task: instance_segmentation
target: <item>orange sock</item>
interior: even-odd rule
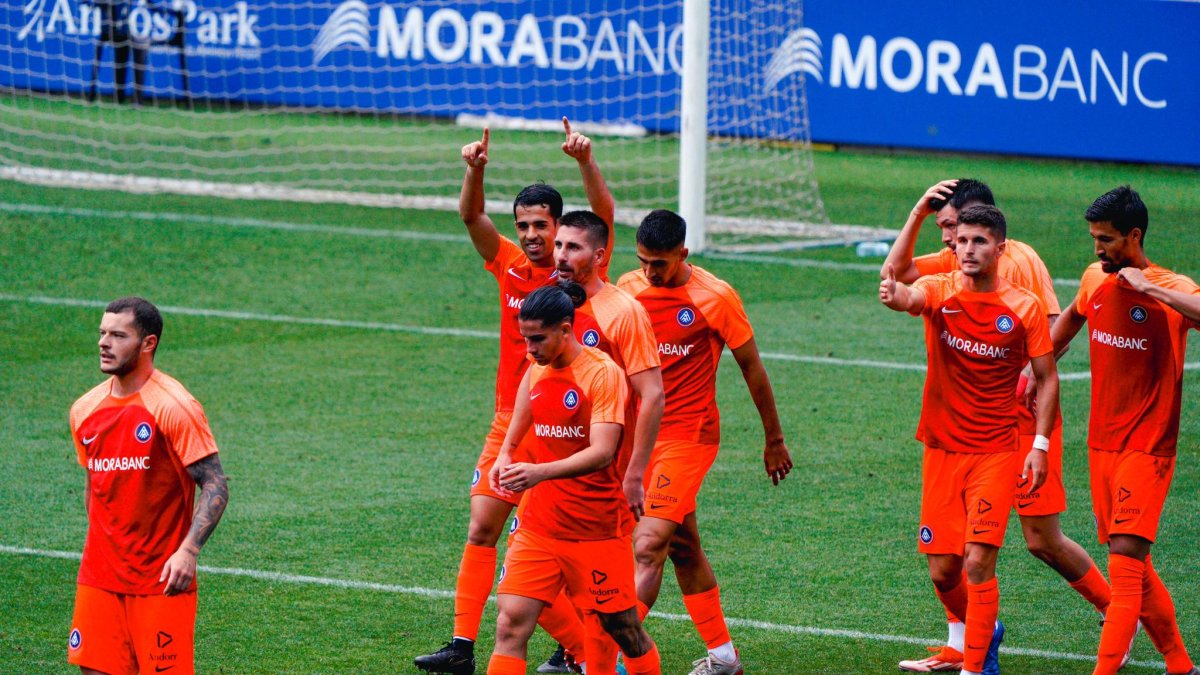
[[[539,616],[538,623],[544,630],[578,660],[584,660],[585,648],[584,643],[585,637],[583,624],[578,615],[573,604],[561,590],[554,603],[544,608]]]
[[[1142,603],[1142,588],[1146,565],[1142,561],[1110,552],[1109,559],[1109,574],[1111,581],[1111,601],[1107,609],[1100,639],[1095,675],[1110,675],[1116,673],[1134,635]]]
[[[457,582],[455,600],[455,616],[453,636],[475,641],[477,637],[483,611],[494,583],[497,554],[496,548],[466,544],[461,561]]]
[[[637,603],[637,609],[639,621],[644,621],[648,615],[650,611],[650,607],[641,601],[639,600]]]
[[[1151,557],[1145,559],[1145,571],[1142,582],[1142,602],[1140,619],[1146,632],[1159,652],[1163,655],[1168,673],[1186,673],[1191,671],[1193,663],[1184,645],[1178,628],[1175,609],[1171,596],[1153,567]]]
[[[526,662],[524,659],[493,653],[489,661],[487,671],[487,675],[525,675],[526,669]]]
[[[959,584],[949,591],[942,591],[935,585],[934,590],[942,604],[949,622],[964,622],[967,613],[968,597],[966,578],[964,574]]]
[[[661,666],[659,653],[656,645],[652,645],[651,649],[640,657],[629,657],[627,654],[625,662],[628,672],[632,675],[661,675]]]
[[[1091,567],[1081,578],[1069,583],[1070,587],[1078,593],[1101,612],[1105,612],[1111,600],[1111,591],[1107,581],[1094,563]]]
[[[589,675],[614,675],[616,666],[618,651],[618,646],[602,627],[595,612],[585,612],[583,622],[585,633],[585,646],[584,657]]]
[[[966,613],[963,671],[982,672],[987,650],[995,629],[995,623],[998,616],[999,600],[998,579],[994,577],[980,584],[967,584],[968,606]]]
[[[709,649],[714,649],[731,641],[720,602],[719,587],[715,587],[701,593],[683,596],[683,601],[692,620],[700,636]]]

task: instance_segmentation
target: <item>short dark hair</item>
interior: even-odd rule
[[[524,300],[519,311],[519,319],[523,321],[540,321],[543,327],[549,325],[556,325],[564,321],[573,321],[575,308],[581,306],[587,299],[585,288],[573,281],[563,280],[556,285],[540,287],[528,295]]]
[[[609,225],[595,213],[587,210],[578,210],[563,214],[559,221],[559,227],[577,228],[585,230],[594,247],[599,248],[607,245],[609,234]]]
[[[989,186],[981,181],[969,178],[959,178],[950,197],[946,199],[933,198],[929,202],[929,206],[935,211],[940,211],[947,203],[960,211],[966,206],[973,204],[981,204],[995,206],[994,196]]]
[[[637,243],[652,251],[670,251],[683,244],[686,237],[686,222],[681,216],[672,211],[664,209],[656,209],[647,214],[638,227],[636,235]]]
[[[532,207],[542,205],[548,208],[552,217],[556,219],[560,218],[563,212],[563,200],[561,194],[554,188],[542,181],[528,186],[522,189],[515,198],[513,204],[513,213],[515,219],[517,207]]]
[[[1109,222],[1123,235],[1127,235],[1136,228],[1141,230],[1144,238],[1148,224],[1148,210],[1138,193],[1126,185],[1111,190],[1095,200],[1085,213],[1085,219],[1090,223]]]
[[[959,226],[966,224],[982,226],[991,231],[998,241],[1004,241],[1006,237],[1006,220],[1001,210],[992,205],[977,204],[964,209],[959,213],[958,222]]]
[[[153,335],[160,339],[163,326],[162,316],[156,306],[143,298],[135,296],[128,296],[110,302],[105,309],[105,313],[120,314],[130,310],[134,316],[134,324],[143,340],[147,335]]]

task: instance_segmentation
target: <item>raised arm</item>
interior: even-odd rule
[[[216,453],[207,456],[187,466],[187,471],[201,490],[196,504],[191,528],[178,550],[168,559],[160,576],[159,582],[166,581],[164,595],[173,595],[187,590],[195,577],[198,554],[218,524],[227,505],[229,496],[227,480]]]
[[[928,189],[914,207],[891,248],[880,273],[881,279],[885,279],[889,264],[895,271],[895,278],[904,283],[913,283],[920,275],[913,262],[916,242],[924,220],[934,212],[929,203],[931,199],[949,199],[958,180],[944,180]]]
[[[475,248],[486,263],[492,261],[500,250],[500,235],[496,227],[485,212],[485,200],[483,183],[485,167],[488,161],[489,129],[484,127],[482,139],[464,146],[460,151],[466,167],[462,190],[460,194],[459,213]]]
[[[592,151],[592,142],[590,138],[578,132],[572,131],[568,118],[563,116],[565,140],[562,146],[562,151],[577,161],[581,174],[583,185],[590,209],[609,225],[609,237],[606,248],[607,258],[611,258],[615,235],[614,221],[615,217],[615,201],[601,173]]]
[[[1159,286],[1149,281],[1141,270],[1133,267],[1125,267],[1118,272],[1119,278],[1137,291],[1143,293],[1177,311],[1196,325],[1200,325],[1200,295],[1189,294]]]
[[[885,265],[884,272],[884,278],[879,287],[879,296],[881,303],[895,311],[912,312],[925,306],[925,294],[918,288],[910,287],[903,283],[896,280],[894,270],[891,265]]]
[[[776,485],[787,476],[793,466],[789,451],[786,446],[770,380],[761,359],[755,340],[752,338],[737,349],[731,350],[735,360],[739,366],[753,401],[758,411],[764,431],[765,441],[763,460],[767,474]]]

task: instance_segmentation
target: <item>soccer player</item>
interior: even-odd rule
[[[485,127],[482,139],[464,146],[461,152],[466,168],[460,200],[460,215],[476,250],[499,285],[500,327],[500,349],[494,417],[471,480],[469,526],[456,584],[455,617],[451,641],[432,654],[415,657],[414,664],[424,671],[457,674],[475,672],[474,645],[484,608],[495,581],[496,546],[510,514],[521,498],[519,494],[496,495],[486,479],[511,420],[517,388],[528,365],[524,342],[518,331],[517,312],[528,293],[557,280],[552,247],[563,207],[561,194],[544,182],[528,186],[519,193],[513,203],[514,222],[520,246],[502,235],[485,211],[484,171],[489,159],[490,130]],[[565,137],[561,150],[577,161],[590,206],[610,223],[616,207],[592,152],[591,139],[571,129],[568,119],[563,118]],[[544,626],[561,642],[583,635],[577,619],[569,604],[547,613]],[[601,275],[606,275],[608,255],[599,264]]]
[[[1111,598],[1108,583],[1085,549],[1062,532],[1060,514],[1066,510],[1066,498],[1062,475],[1062,419],[1058,416],[1051,434],[1047,482],[1038,490],[1029,489],[1028,479],[1017,482],[1015,503],[1028,551],[1056,571],[1083,597],[1103,614]],[[954,238],[960,210],[975,205],[995,205],[991,189],[983,182],[966,178],[942,181],[929,188],[914,207],[891,250],[883,269],[891,265],[898,280],[910,283],[923,276],[959,270]],[[937,653],[923,659],[900,661],[900,669],[915,672],[958,671],[962,666],[964,626],[948,607],[959,604],[966,591],[964,580],[954,574],[957,568],[930,569],[937,593],[947,611],[949,637],[946,646],[931,649]],[[1034,249],[1025,243],[1009,238],[998,262],[998,275],[1013,284],[1031,291],[1043,301],[1051,327],[1061,312],[1048,270]],[[945,247],[938,252],[913,258],[914,248],[920,226],[926,218],[934,214]],[[1034,415],[1024,406],[1018,406],[1021,449],[1030,448],[1036,433]]]
[[[1030,491],[1036,492],[1045,482],[1049,437],[1058,410],[1058,382],[1044,305],[1035,295],[1000,278],[996,267],[1005,247],[1006,224],[1002,213],[993,206],[972,206],[961,211],[955,235],[955,251],[961,270],[919,278],[911,287],[897,281],[890,267],[878,289],[881,302],[893,310],[924,315],[928,366],[918,439],[925,443],[919,550],[930,558],[929,570],[951,569],[950,578],[959,578],[965,568],[967,592],[954,599],[943,597],[950,612],[965,624],[962,673],[999,673],[998,650],[1004,626],[997,621],[999,598],[995,567],[1014,496],[1014,483],[1019,475],[1030,480]],[[1039,401],[1035,439],[1022,464],[1014,392],[1023,367],[1029,361],[1036,375]]]
[[[89,524],[77,581],[75,608],[69,638],[68,661],[85,673],[192,673],[194,669],[194,633],[197,601],[196,580],[197,556],[220,520],[228,500],[228,486],[202,405],[177,381],[153,367],[164,323],[156,306],[139,297],[126,297],[109,303],[101,319],[99,333],[100,370],[111,377],[78,399],[70,409],[69,421],[79,463],[87,469],[86,506]]]
[[[488,665],[488,675],[524,675],[527,642],[543,608],[552,604],[564,587],[622,648],[630,673],[660,674],[659,653],[637,616],[633,556],[626,524],[632,517],[622,493],[622,479],[616,460],[626,418],[628,391],[624,373],[603,351],[579,344],[572,329],[576,306],[586,299],[578,285],[568,291],[553,286],[531,292],[520,310],[520,329],[534,362],[521,381],[512,423],[488,480],[499,494],[529,492],[522,509],[522,521],[507,552],[498,593],[499,612],[495,650]],[[532,426],[531,462],[514,462],[513,450]]]
[[[1098,260],[1083,273],[1080,292],[1052,329],[1055,350],[1063,350],[1086,322],[1089,327],[1089,352],[1092,386],[1088,442],[1091,492],[1099,542],[1108,545],[1112,599],[1103,624],[1095,673],[1116,673],[1139,620],[1166,663],[1167,673],[1198,673],[1181,640],[1171,596],[1154,569],[1150,553],[1175,466],[1187,331],[1200,326],[1200,288],[1192,280],[1149,262],[1144,249],[1149,214],[1138,193],[1123,185],[1103,195],[1085,213]]]
[[[645,617],[657,599],[665,562],[669,552],[686,607],[710,653],[694,663],[693,675],[734,675],[742,673],[740,658],[733,646],[720,603],[719,586],[701,544],[696,519],[696,497],[706,475],[715,460],[720,442],[719,414],[716,405],[716,373],[722,350],[728,344],[760,414],[765,437],[763,457],[766,473],[776,485],[793,468],[775,405],[772,387],[760,357],[741,299],[733,288],[704,269],[687,262],[688,250],[684,246],[686,223],[679,215],[665,209],[648,213],[637,229],[637,253],[642,269],[624,274],[617,285],[631,294],[647,309],[657,338],[666,400],[661,426],[645,477],[647,512],[634,531],[639,616]]]

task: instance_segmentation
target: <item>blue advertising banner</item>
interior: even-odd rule
[[[678,130],[682,9],[679,0],[659,4],[589,0],[468,2],[464,0],[354,0],[272,4],[269,0],[22,0],[5,4],[0,22],[0,88],[72,93],[113,92],[115,42],[133,41],[128,81],[139,58],[146,59],[144,90],[153,96],[329,110],[419,114],[437,117],[487,113],[537,120],[572,119],[670,132]],[[710,127],[727,134],[786,139],[805,137],[800,90],[805,88],[814,141],[1200,165],[1200,48],[1200,3],[1168,0],[930,3],[807,1],[802,12],[796,4],[715,0],[712,60],[717,70],[710,93]]]

